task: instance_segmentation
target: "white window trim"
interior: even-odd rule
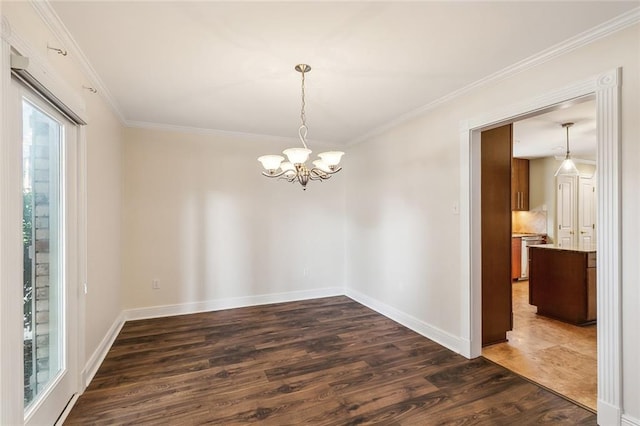
[[[3,348],[8,347],[14,350],[0,350],[0,424],[22,424],[24,420],[23,393],[15,390],[23,389],[22,364],[22,330],[15,325],[22,323],[22,304],[14,302],[22,299],[22,289],[14,284],[22,281],[22,272],[14,266],[22,263],[21,250],[15,248],[22,245],[21,227],[15,225],[22,222],[21,182],[21,144],[12,143],[13,100],[10,95],[11,79],[10,58],[12,49],[29,58],[34,77],[78,116],[86,120],[85,104],[80,93],[73,90],[33,48],[13,31],[6,17],[2,15],[0,49],[0,234],[0,329],[0,340]],[[82,379],[83,365],[85,361],[85,296],[87,285],[87,205],[86,182],[87,178],[86,155],[86,132],[83,126],[78,126],[78,193],[78,233],[77,237],[79,293],[77,318],[69,319],[77,323],[77,364],[69,367],[74,369],[74,375],[77,379],[76,387],[78,395],[84,391],[85,385]]]

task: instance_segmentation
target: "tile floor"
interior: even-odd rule
[[[528,304],[528,281],[513,282],[513,297],[514,329],[507,333],[508,342],[485,347],[482,353],[484,357],[566,397],[592,410],[597,410],[597,370],[596,325],[580,327],[537,315],[536,307]]]

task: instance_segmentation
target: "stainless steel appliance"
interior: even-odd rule
[[[521,272],[520,279],[528,279],[529,268],[528,267],[528,257],[529,259],[528,247],[532,245],[545,244],[545,237],[541,235],[536,235],[534,236],[523,236],[521,239]]]

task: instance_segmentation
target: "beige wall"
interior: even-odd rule
[[[81,368],[99,348],[100,343],[119,316],[122,310],[121,293],[121,263],[120,259],[121,241],[121,171],[122,127],[101,96],[83,90],[82,85],[88,84],[88,78],[83,73],[78,61],[72,55],[62,56],[47,49],[47,45],[61,45],[28,2],[2,2],[2,14],[9,22],[12,32],[23,40],[45,61],[76,95],[85,100],[88,125],[85,127],[87,147],[87,221],[88,293],[84,299],[86,310],[84,359],[80,359]]]
[[[639,119],[640,115],[640,26],[627,29],[509,78],[474,90],[351,148],[347,185],[347,239],[346,282],[348,287],[423,322],[455,336],[461,336],[465,283],[461,283],[458,265],[461,254],[459,218],[451,207],[458,202],[460,191],[460,155],[459,129],[462,122],[541,95],[616,67],[623,67],[622,108],[622,153],[621,157],[622,189],[622,264],[624,407],[629,416],[640,420],[640,370],[636,367],[640,354],[640,334],[636,332],[640,317],[640,285],[639,239],[640,194],[636,188],[640,178]]]
[[[124,290],[125,309],[225,300],[272,294],[282,294],[343,287],[344,271],[344,176],[336,175],[326,182],[310,182],[306,191],[297,183],[273,180],[262,176],[257,157],[266,153],[279,152],[288,145],[266,139],[250,139],[218,134],[204,135],[140,129],[127,129],[125,147],[124,250]],[[158,278],[161,288],[153,291],[151,282]]]
[[[91,356],[107,333],[122,309],[122,263],[121,259],[122,241],[122,182],[123,128],[99,95],[93,96],[86,99],[91,121],[87,127],[87,237],[87,275],[89,289],[86,298],[86,351],[87,357]]]

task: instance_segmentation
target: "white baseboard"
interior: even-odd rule
[[[55,423],[54,426],[63,426],[66,419],[70,413],[78,398],[79,398],[79,393],[75,393],[69,402]]]
[[[471,350],[471,341],[468,339],[463,338],[459,338],[460,346],[460,351],[459,353],[463,356],[468,359],[470,359],[480,356],[478,355],[474,355]]]
[[[82,372],[82,378],[83,388],[74,397],[59,420],[57,424],[62,424],[79,396],[89,384],[95,375],[126,321],[228,309],[275,303],[279,303],[326,297],[339,296],[344,295],[388,318],[453,351],[469,358],[470,354],[464,352],[471,346],[467,340],[444,331],[380,301],[355,290],[335,287],[320,289],[221,299],[190,303],[159,306],[124,310],[120,314],[109,329],[99,345],[87,362]],[[604,426],[640,426],[640,420],[627,415],[621,415],[620,409],[600,400],[598,400],[598,424]]]
[[[621,411],[619,408],[599,399],[598,398],[597,405],[597,419],[598,425],[603,426],[621,426]]]
[[[640,419],[635,418],[627,415],[626,414],[622,416],[621,422],[621,426],[640,426]]]
[[[121,312],[107,332],[102,340],[85,365],[85,367],[82,372],[82,379],[83,387],[82,392],[88,386],[102,363],[125,322],[123,312]]]
[[[317,298],[344,295],[343,288],[329,288],[281,293],[277,293],[233,298],[217,299],[207,301],[139,308],[129,309],[124,311],[124,320],[135,320],[179,315],[253,306],[266,304],[287,302]]]
[[[436,327],[430,325],[410,315],[355,290],[351,289],[345,289],[346,295],[361,304],[366,306],[375,311],[443,346],[457,353],[463,354],[464,340]]]

